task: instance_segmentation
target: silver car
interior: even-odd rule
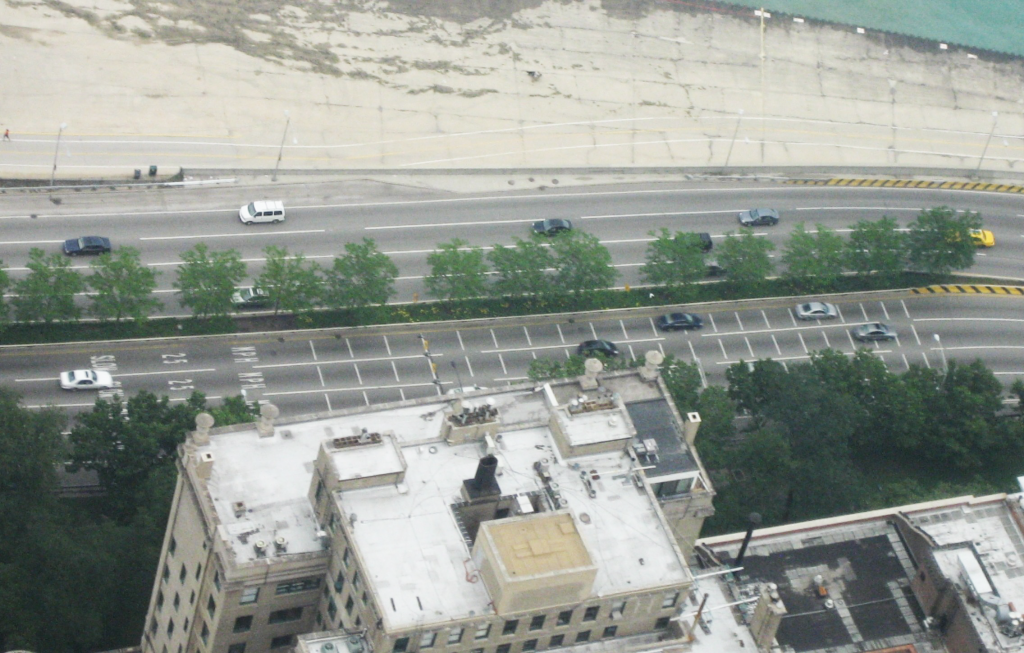
[[[771,226],[776,225],[779,221],[779,213],[776,209],[764,208],[758,208],[738,213],[738,219],[741,225],[746,227],[759,226]]]
[[[837,318],[839,314],[837,307],[833,304],[822,302],[811,302],[797,305],[795,309],[796,317],[801,320],[810,320],[833,319]]]
[[[885,324],[876,322],[865,324],[854,328],[850,331],[854,338],[861,342],[876,341],[886,341],[895,340],[897,336],[896,330]]]

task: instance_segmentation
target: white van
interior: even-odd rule
[[[282,201],[255,201],[240,208],[239,213],[240,220],[244,223],[248,224],[253,223],[279,223],[285,219],[285,213]]]

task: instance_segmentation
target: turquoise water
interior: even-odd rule
[[[1024,56],[1024,0],[743,0],[726,0],[733,4],[758,7],[793,15],[897,33],[965,46]]]

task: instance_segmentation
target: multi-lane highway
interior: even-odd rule
[[[27,273],[24,267],[30,247],[59,252],[63,239],[83,235],[109,236],[115,246],[130,245],[141,250],[144,263],[162,272],[158,291],[170,314],[181,314],[172,287],[180,253],[203,241],[214,249],[237,249],[254,277],[261,271],[265,246],[278,244],[328,266],[347,242],[371,236],[400,268],[397,301],[410,301],[417,292],[423,299],[422,277],[429,272],[425,258],[435,245],[459,237],[474,245],[511,244],[514,237],[527,237],[530,221],[546,218],[569,218],[580,228],[598,236],[610,250],[622,283],[637,285],[650,230],[661,228],[710,232],[717,241],[737,228],[736,212],[759,205],[781,209],[783,221],[776,227],[757,229],[780,248],[796,223],[821,224],[842,232],[859,219],[891,216],[906,225],[920,209],[941,205],[980,212],[997,239],[997,247],[979,253],[974,273],[1007,278],[1024,278],[1024,197],[1007,194],[904,189],[806,187],[750,183],[684,184],[556,189],[477,195],[458,195],[369,182],[274,186],[273,190],[230,187],[155,190],[121,193],[99,190],[60,191],[52,195],[8,193],[0,207],[0,257],[15,280]],[[289,214],[283,224],[242,225],[237,218],[238,206],[251,200],[267,197],[284,200]],[[82,259],[75,264],[84,271],[90,262]]]
[[[484,323],[409,326],[173,340],[0,349],[0,383],[23,392],[27,406],[55,405],[74,410],[88,409],[96,398],[91,393],[65,393],[57,387],[57,373],[63,369],[90,367],[111,371],[120,392],[131,394],[143,389],[181,400],[195,388],[214,398],[245,393],[251,400],[269,400],[291,415],[437,394],[459,386],[495,386],[524,379],[531,360],[541,357],[566,358],[580,341],[597,337],[616,341],[624,356],[639,357],[652,348],[699,365],[707,383],[724,383],[725,368],[736,361],[772,357],[788,365],[807,360],[809,353],[829,347],[849,354],[858,347],[849,335],[850,327],[869,321],[884,321],[898,330],[896,342],[864,345],[897,373],[912,365],[942,368],[948,360],[981,358],[1006,383],[1024,375],[1024,347],[1019,336],[1024,324],[1024,297],[980,295],[920,295],[891,293],[838,299],[841,316],[832,322],[814,323],[796,321],[791,300],[769,300],[696,308],[706,319],[701,331],[666,333],[655,330],[652,311],[596,314],[574,318],[532,318]],[[442,384],[435,386],[420,335],[426,338]]]

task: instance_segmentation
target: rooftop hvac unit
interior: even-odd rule
[[[363,641],[360,637],[356,636],[350,636],[348,640],[348,647],[350,653],[362,653],[365,649]]]
[[[331,653],[335,651],[335,647],[333,643],[328,642],[322,645],[320,649],[322,653]]]
[[[278,536],[274,541],[275,552],[280,553],[287,552],[287,547],[288,543],[287,539],[283,536]]]
[[[261,557],[265,556],[267,548],[267,543],[263,540],[258,540],[253,543],[254,552],[256,553],[257,557]]]

